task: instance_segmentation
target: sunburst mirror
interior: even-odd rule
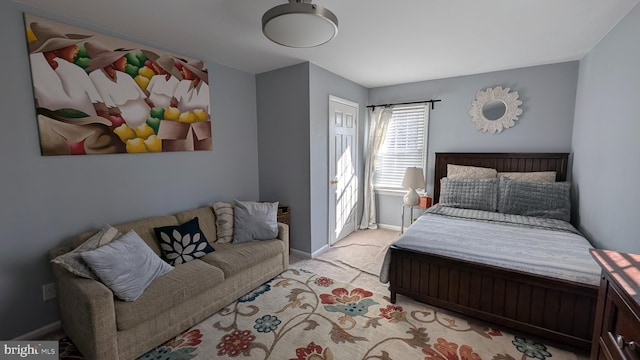
[[[476,94],[476,99],[472,102],[472,106],[468,113],[475,124],[478,131],[494,133],[499,133],[503,130],[514,126],[518,117],[523,111],[519,107],[523,102],[518,99],[519,95],[517,91],[510,92],[510,88],[503,88],[499,86],[478,91]]]

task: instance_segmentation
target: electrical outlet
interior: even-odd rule
[[[55,285],[54,283],[50,283],[42,286],[43,301],[47,301],[55,298],[56,296],[56,290]]]

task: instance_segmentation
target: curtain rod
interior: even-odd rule
[[[387,107],[385,106],[400,105],[418,104],[425,103],[431,103],[431,108],[433,111],[435,102],[441,102],[441,100],[439,99],[430,99],[432,100],[416,101],[412,102],[394,103],[385,104],[369,105],[365,107],[369,108],[373,108],[382,106]]]

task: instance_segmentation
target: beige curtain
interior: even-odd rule
[[[370,124],[368,144],[365,163],[364,177],[364,200],[363,215],[361,220],[360,229],[377,229],[377,223],[375,201],[375,195],[373,186],[373,182],[376,158],[381,147],[384,142],[392,112],[392,107],[377,107],[370,109],[369,114]]]

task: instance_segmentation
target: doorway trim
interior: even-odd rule
[[[336,237],[336,210],[337,202],[332,193],[335,193],[332,182],[334,180],[336,169],[334,169],[333,160],[331,155],[335,153],[335,134],[332,110],[333,108],[332,103],[337,103],[353,107],[356,109],[354,116],[355,131],[353,143],[355,154],[353,162],[354,170],[357,180],[357,188],[355,202],[355,209],[353,225],[353,232],[357,231],[358,227],[357,214],[357,210],[359,203],[359,195],[361,186],[359,176],[359,155],[358,140],[360,121],[360,104],[333,95],[329,95],[328,110],[328,176],[328,208],[327,221],[328,234],[327,245],[331,246],[337,242]]]

